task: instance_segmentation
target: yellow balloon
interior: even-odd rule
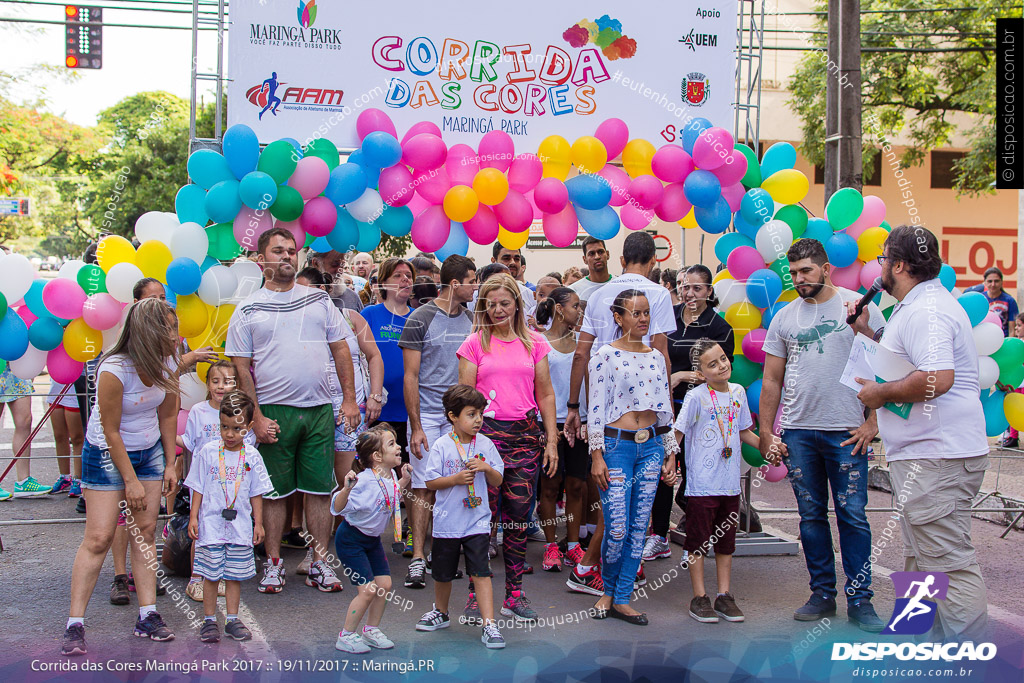
[[[542,174],[544,178],[554,177],[564,181],[567,177],[571,167],[571,148],[567,140],[561,136],[553,135],[544,139],[539,146],[537,155],[542,164]]]
[[[580,173],[596,173],[604,167],[608,159],[607,151],[603,143],[594,136],[582,136],[575,141],[571,148],[571,163],[576,166]]]
[[[865,263],[874,259],[883,253],[884,244],[890,233],[882,227],[873,227],[865,230],[857,239],[858,249],[858,258]]]
[[[79,318],[72,321],[65,329],[63,339],[64,348],[68,355],[73,359],[80,362],[86,362],[95,358],[101,353],[103,341],[103,334],[87,325],[83,319]]]
[[[727,269],[723,268],[723,269],[714,275],[712,280],[712,284],[716,284],[721,281],[727,279],[735,279]]]
[[[502,247],[511,250],[517,250],[525,246],[529,236],[529,229],[523,231],[518,233],[511,232],[502,226],[499,226],[499,230],[498,241]]]
[[[206,383],[209,370],[212,364],[205,362],[198,362],[196,365],[196,372],[200,380],[204,383]]]
[[[481,203],[492,206],[501,203],[507,197],[509,190],[509,184],[507,176],[496,168],[484,168],[479,171],[474,178],[472,188]]]
[[[694,210],[695,209],[691,208],[685,217],[677,222],[684,228],[690,229],[698,227],[695,217]]]
[[[745,301],[734,304],[728,308],[725,315],[725,319],[734,329],[737,335],[744,336],[750,330],[755,329],[761,326],[762,317],[759,309],[751,303]]]
[[[786,290],[778,297],[777,302],[791,302],[796,300],[799,296],[795,289],[791,290]]]
[[[643,139],[635,139],[629,141],[625,146],[621,154],[623,168],[631,178],[636,178],[641,175],[654,175],[651,165],[652,160],[656,150],[653,144]]]
[[[154,278],[162,282],[166,282],[166,271],[173,258],[170,249],[163,243],[157,240],[150,240],[140,245],[135,257],[135,263],[142,271],[144,276]]]
[[[189,338],[197,336],[209,326],[210,318],[209,308],[196,294],[177,296],[177,309],[179,333],[182,337]]]
[[[222,348],[225,344],[229,323],[232,315],[236,307],[234,304],[222,304],[214,309],[211,321],[211,329],[216,348]]]
[[[1019,431],[1024,427],[1024,394],[1014,393],[1007,393],[1004,399],[1004,411],[1010,426]]]
[[[99,241],[96,252],[98,264],[103,271],[108,272],[115,265],[122,263],[135,263],[136,251],[130,241],[118,235],[108,235]]]
[[[190,349],[198,349],[210,346],[216,347],[213,335],[212,327],[208,326],[197,335],[191,337],[187,337],[186,341]]]
[[[809,181],[804,173],[796,169],[784,169],[776,172],[762,182],[761,188],[768,192],[775,202],[788,205],[796,204],[805,198],[809,190]]]
[[[455,185],[446,192],[443,202],[443,209],[448,218],[457,222],[464,222],[472,218],[476,214],[479,207],[479,199],[472,188],[462,185]]]

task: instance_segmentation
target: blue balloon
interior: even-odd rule
[[[219,260],[215,258],[208,255],[200,266],[200,270],[204,273],[212,267],[220,264]]]
[[[713,125],[709,120],[699,117],[691,120],[684,129],[680,131],[682,146],[687,153],[692,155],[694,144],[701,133]]]
[[[276,200],[278,193],[278,186],[273,177],[263,171],[252,171],[240,181],[238,191],[241,202],[252,209],[268,209]]]
[[[198,185],[192,184],[182,187],[177,193],[175,199],[175,212],[180,223],[193,222],[205,227],[209,221],[205,206],[206,190]]]
[[[956,283],[956,273],[952,266],[948,264],[942,264],[939,275],[940,282],[947,291],[952,291]]]
[[[378,187],[381,168],[373,166],[365,157],[361,149],[357,149],[349,155],[348,162],[356,164],[362,167],[366,175],[367,181],[367,186],[375,189]]]
[[[790,302],[787,301],[777,301],[765,309],[762,314],[762,326],[766,329],[768,329],[774,316],[785,306]]]
[[[790,169],[794,168],[796,160],[796,150],[789,142],[777,142],[767,149],[764,154],[760,163],[761,175],[762,179],[766,179],[779,170]]]
[[[737,211],[733,217],[733,224],[738,232],[749,239],[753,245],[756,238],[756,234],[760,228],[760,224],[756,225],[747,222],[743,217],[741,212]]]
[[[280,140],[290,143],[294,147],[298,154],[294,157],[296,161],[300,159],[304,156],[304,151],[301,144],[298,140],[289,137],[285,137]]]
[[[462,256],[467,256],[469,245],[469,240],[466,234],[462,223],[452,221],[448,238],[443,246],[435,251],[436,257],[442,262],[449,256],[455,254]]]
[[[694,207],[703,208],[712,208],[721,196],[721,184],[717,176],[707,170],[695,170],[688,175],[683,183],[684,193],[687,199]]]
[[[316,251],[328,251],[332,249],[344,254],[356,248],[360,238],[360,227],[357,222],[345,209],[338,210],[338,216],[334,229],[325,237],[330,247],[325,250],[315,249],[315,242],[313,246]]]
[[[29,342],[35,347],[41,350],[48,351],[53,349],[61,344],[63,337],[64,329],[58,321],[53,318],[47,317],[45,318],[40,318],[33,323],[29,329],[28,334]]]
[[[746,395],[748,404],[751,408],[751,413],[756,413],[755,408],[759,406],[760,402],[760,396],[762,388],[763,380],[759,378],[752,382],[746,389]]]
[[[972,327],[976,326],[985,318],[989,311],[989,306],[988,301],[984,294],[975,291],[963,293],[957,300],[964,309],[968,316]]]
[[[714,249],[714,253],[717,259],[722,263],[726,263],[729,254],[738,246],[748,246],[756,248],[754,240],[741,233],[738,232],[725,234],[715,242]]]
[[[1000,436],[1009,426],[1005,413],[1004,406],[1004,392],[997,389],[983,389],[980,395],[985,421],[986,435],[990,437]]]
[[[326,237],[319,237],[314,240],[310,246],[312,251],[320,253],[325,253],[331,251],[332,248]]]
[[[611,187],[609,183],[599,176],[592,174],[581,174],[566,181],[565,185],[568,192],[569,200],[575,205],[587,210],[596,211],[609,204],[611,197]]]
[[[851,265],[857,260],[858,254],[858,246],[856,241],[846,233],[842,232],[835,232],[824,244],[826,253],[830,264],[836,268],[843,268]]]
[[[808,219],[808,224],[801,238],[808,239],[816,239],[824,245],[834,233],[833,229],[828,221],[820,218],[813,217]]]
[[[705,208],[698,206],[694,206],[694,216],[699,226],[706,232],[710,234],[718,234],[724,232],[729,226],[732,214],[727,201],[724,197],[719,197],[713,206],[709,208]]]
[[[26,352],[29,343],[28,330],[23,319],[13,310],[9,309],[0,322],[0,359],[11,361],[18,359]]]
[[[774,201],[766,190],[759,188],[753,188],[745,193],[742,198],[740,211],[745,221],[752,225],[761,226],[771,221],[774,213]]]
[[[169,288],[165,288],[165,293],[166,303],[173,308],[176,308],[177,300],[177,296],[174,291]]]
[[[249,127],[243,124],[236,124],[227,129],[224,135],[222,148],[224,156],[231,171],[237,180],[241,180],[246,174],[256,169],[260,152],[258,139],[254,131]]]
[[[355,248],[358,252],[370,252],[377,248],[381,242],[382,236],[381,230],[372,224],[359,222],[359,238]]]
[[[412,211],[406,206],[394,207],[384,204],[382,213],[373,223],[385,234],[396,237],[402,237],[410,233],[414,217]]]
[[[328,184],[323,194],[336,205],[341,206],[358,199],[367,188],[367,175],[363,167],[356,163],[352,162],[350,156],[350,161],[339,165],[331,171]]]
[[[204,203],[205,210],[209,217],[216,223],[232,222],[242,208],[242,202],[239,195],[240,182],[232,179],[219,182],[208,190]]]
[[[180,257],[172,260],[166,271],[166,280],[168,289],[179,295],[188,295],[196,292],[201,282],[202,272],[199,265],[189,257]]]
[[[210,149],[201,149],[192,153],[187,160],[187,171],[190,178],[202,188],[207,189],[224,180],[234,179],[234,175],[225,158],[220,154]]]
[[[775,302],[782,293],[783,285],[781,278],[772,270],[765,268],[756,271],[749,276],[746,286],[747,297],[754,306],[761,308],[767,308]]]
[[[387,168],[394,165],[400,161],[402,156],[402,149],[397,139],[390,134],[382,131],[375,131],[365,137],[361,146],[362,156],[368,165],[378,168]]]
[[[609,240],[617,235],[621,227],[619,215],[610,205],[597,210],[589,210],[579,207],[574,207],[579,223],[590,236],[602,240]]]

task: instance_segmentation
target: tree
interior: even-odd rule
[[[965,194],[994,193],[995,167],[995,140],[993,118],[995,106],[995,18],[1020,14],[1019,6],[1012,10],[1001,0],[950,0],[940,8],[913,0],[861,0],[862,62],[862,95],[865,168],[872,162],[880,144],[902,133],[911,141],[901,160],[904,166],[920,164],[931,149],[947,146],[956,132],[967,137],[967,155],[954,166],[956,190]],[[803,122],[802,154],[812,163],[824,164],[825,79],[833,77],[820,50],[806,55],[788,83],[792,96],[789,103]],[[815,34],[810,42],[818,49],[825,45],[824,35]],[[818,15],[818,27],[825,30],[824,15]],[[819,0],[815,9],[825,11],[828,5]]]

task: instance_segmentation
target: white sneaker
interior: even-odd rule
[[[369,652],[371,648],[366,643],[359,633],[352,633],[344,634],[340,633],[336,641],[335,648],[340,651],[357,654],[361,654]]]
[[[372,648],[383,649],[388,649],[393,648],[395,644],[381,632],[378,627],[368,627],[363,630],[362,635],[364,642]]]
[[[295,572],[300,575],[308,575],[309,573],[310,567],[313,561],[313,550],[311,546],[310,548],[307,548],[307,552],[304,559],[299,564]]]
[[[337,592],[343,590],[343,585],[331,567],[321,560],[313,563],[311,565],[305,582],[307,586],[315,587],[322,592]]]
[[[647,537],[643,551],[642,558],[645,561],[671,557],[671,548],[665,538],[661,536],[653,534]]]
[[[278,558],[276,563],[269,558],[264,564],[264,574],[258,586],[258,591],[262,593],[276,593],[281,592],[285,583],[285,572],[282,558]]]

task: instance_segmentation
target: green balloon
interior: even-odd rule
[[[730,380],[743,386],[747,387],[762,375],[762,367],[758,364],[741,355],[735,355]]]
[[[743,443],[741,449],[741,453],[744,460],[752,467],[757,468],[767,464],[765,460],[758,449]]]
[[[808,215],[805,209],[798,205],[788,205],[781,208],[775,215],[775,219],[781,220],[791,227],[794,240],[799,238],[803,235],[808,223]]]
[[[827,220],[835,231],[843,230],[856,222],[863,210],[864,196],[856,189],[848,187],[838,190],[828,201],[825,212]]]
[[[4,318],[8,309],[8,303],[5,296],[0,291],[0,321]]]
[[[1000,364],[1000,373],[998,379],[1000,383],[1008,385],[1012,387],[1018,387],[1024,380],[1024,364],[1019,364],[1005,368]]]
[[[1005,338],[999,349],[990,356],[996,362],[1000,369],[1000,381],[1002,381],[1002,375],[1009,373],[1018,367],[1024,367],[1024,340],[1013,337]],[[1020,383],[1011,385],[1015,387]],[[1007,380],[1005,384],[1011,384]]]
[[[305,242],[304,247],[310,247],[317,238],[311,234],[307,234]]]
[[[882,221],[882,222],[879,227],[883,227],[887,232],[891,232],[892,228],[890,224],[886,221]]]
[[[234,237],[233,222],[212,225],[206,229],[209,244],[208,255],[213,258],[221,261],[225,261],[233,259],[241,254],[243,250]]]
[[[790,264],[787,257],[783,256],[769,264],[769,268],[779,276],[782,281],[784,291],[795,289],[793,285],[792,275],[790,272]]]
[[[7,367],[7,361],[2,359],[0,359],[0,373],[6,371]]]
[[[318,157],[324,160],[330,171],[340,165],[340,156],[337,147],[329,140],[325,138],[319,138],[310,142],[304,149],[304,156],[313,156]]]
[[[269,174],[279,185],[285,183],[295,170],[300,155],[292,144],[283,140],[278,140],[268,145],[260,155],[257,166],[257,170]]]
[[[290,186],[284,185],[278,186],[278,194],[276,200],[270,208],[271,214],[280,221],[290,222],[298,219],[302,212],[304,207],[303,199],[299,192]]]
[[[760,186],[762,181],[760,166],[755,153],[752,149],[745,144],[738,144],[734,147],[741,152],[747,161],[747,170],[740,182],[748,189]]]
[[[107,292],[106,283],[106,274],[99,266],[92,264],[88,264],[79,269],[76,279],[78,283],[87,295],[104,292]]]
[[[894,310],[895,304],[887,308],[882,311],[883,317],[888,321]]]

